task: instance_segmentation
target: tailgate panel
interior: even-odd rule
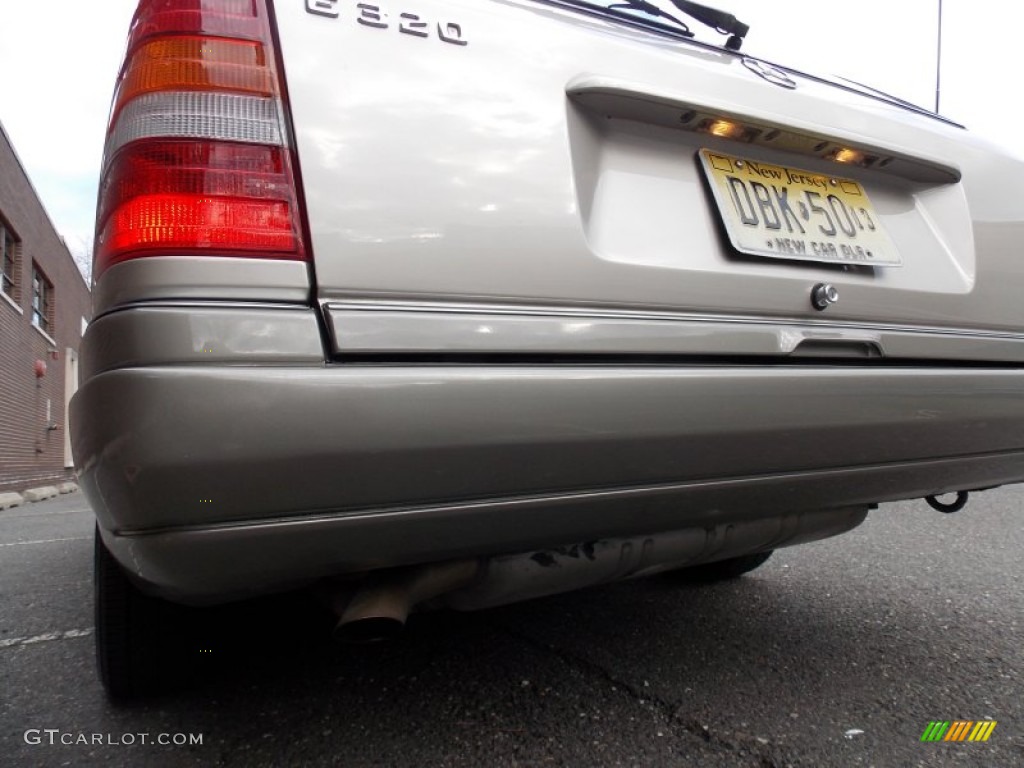
[[[432,305],[532,306],[618,311],[655,311],[712,318],[1016,332],[1024,325],[1024,312],[1008,298],[1006,280],[1020,282],[1016,256],[1023,229],[1018,201],[1024,198],[1024,168],[957,128],[857,94],[800,77],[795,90],[781,89],[748,71],[739,56],[677,42],[528,0],[493,2],[450,0],[422,8],[428,36],[403,34],[398,6],[386,9],[382,27],[361,23],[358,8],[339,5],[336,19],[307,13],[302,3],[276,3],[321,301],[398,301]],[[903,261],[899,268],[803,263],[739,255],[728,243],[696,155],[701,148],[858,180],[866,189]],[[786,148],[727,140],[671,124],[665,115],[682,114],[687,105],[808,136],[885,152],[895,159],[889,169],[852,167]],[[841,300],[824,314],[812,309],[809,292],[820,281],[836,285]],[[446,43],[439,33],[454,26],[465,45]]]

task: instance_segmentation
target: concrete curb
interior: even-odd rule
[[[0,510],[8,509],[8,508],[20,506],[24,501],[20,493],[7,492],[5,493],[0,493]]]
[[[25,501],[32,502],[42,501],[59,495],[57,488],[53,486],[45,486],[25,490],[22,495]]]
[[[59,495],[77,492],[79,488],[75,482],[66,482],[55,486],[44,486],[25,490],[21,493],[13,492],[0,493],[0,510],[19,506],[26,502],[30,503],[47,500]]]

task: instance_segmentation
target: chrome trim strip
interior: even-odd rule
[[[329,303],[324,307],[336,354],[502,353],[747,355],[784,356],[805,354],[821,343],[849,345],[853,354],[874,350],[888,358],[1024,362],[1024,335],[955,329],[901,327],[848,323],[742,317],[722,317],[676,313],[478,305],[429,305],[398,302],[347,302]]]
[[[479,303],[418,302],[406,300],[372,299],[347,299],[323,303],[326,308],[349,308],[363,310],[460,313],[485,313],[489,315],[519,315],[654,320],[671,320],[768,325],[787,325],[829,328],[837,327],[884,331],[933,333],[1024,340],[1024,334],[952,327],[876,324],[842,321],[842,323],[788,318],[770,318],[740,315],[719,315],[661,310],[638,310],[561,306],[555,307],[539,305],[502,305]]]

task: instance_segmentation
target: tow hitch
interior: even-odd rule
[[[958,512],[966,506],[969,496],[967,491],[958,491],[955,500],[947,504],[940,501],[938,497],[934,495],[925,497],[926,502],[934,509],[943,513],[951,513]]]

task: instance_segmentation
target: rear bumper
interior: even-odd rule
[[[1024,480],[1024,371],[821,367],[405,366],[346,366],[326,367],[169,366],[112,370],[89,379],[72,403],[73,447],[82,482],[112,551],[141,580],[170,596],[202,600],[277,589],[339,573],[693,527],[810,510],[845,507]]]

